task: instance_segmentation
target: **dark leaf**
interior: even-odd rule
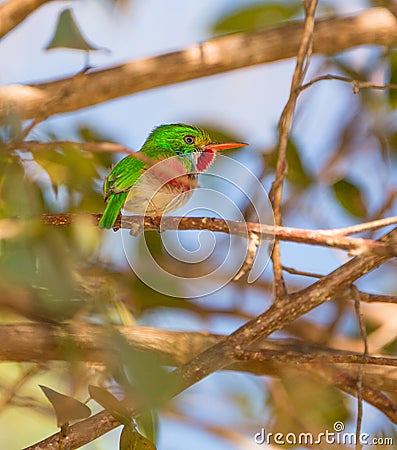
[[[394,50],[390,52],[389,64],[389,84],[397,84],[397,50]],[[389,102],[390,106],[393,110],[397,108],[397,90],[395,89],[389,89],[388,92]]]
[[[131,419],[130,415],[127,410],[123,405],[121,401],[117,399],[114,395],[104,388],[99,386],[89,385],[88,390],[91,397],[104,408],[110,412],[115,419],[127,426],[131,424]]]
[[[158,415],[155,410],[151,410],[142,414],[135,419],[136,424],[145,437],[147,437],[150,441],[155,442],[157,441],[158,429]]]
[[[282,405],[269,398],[268,406],[272,409],[272,425],[270,431],[275,431],[287,434],[299,433],[302,429],[302,423],[309,429],[318,429],[322,426],[331,430],[336,421],[347,422],[350,418],[346,400],[343,394],[333,386],[329,386],[318,382],[306,375],[285,371],[280,381],[288,397],[289,406],[291,413],[287,418]],[[299,380],[300,389],[296,389],[296,384]]]
[[[348,212],[352,215],[363,219],[366,215],[366,206],[363,194],[359,187],[358,187],[346,179],[342,179],[335,183],[333,186],[334,193],[336,198],[342,207]]]
[[[73,16],[71,9],[66,9],[60,13],[54,35],[45,49],[47,50],[57,48],[68,48],[88,51],[97,50],[102,50],[99,48],[89,43],[83,36]]]
[[[54,390],[46,386],[39,385],[43,392],[51,403],[53,407],[57,417],[57,423],[59,427],[68,423],[71,421],[76,420],[87,418],[91,415],[91,411],[89,407],[83,403],[77,400],[72,397],[61,394]]]
[[[222,33],[226,33],[240,31],[249,31],[261,28],[266,28],[281,22],[290,18],[302,11],[302,6],[300,1],[289,1],[291,2],[280,3],[274,2],[263,5],[256,5],[247,7],[234,12],[221,19],[213,26],[212,31],[217,34]]]
[[[312,182],[312,178],[304,166],[301,160],[299,150],[294,140],[291,137],[288,142],[287,151],[287,157],[288,171],[286,177],[289,182],[294,185],[301,188],[305,188],[309,186]],[[275,148],[273,151],[263,154],[264,163],[265,167],[269,168],[276,169],[277,161],[277,151]]]
[[[119,349],[120,359],[119,371],[116,376],[118,382],[124,386],[129,402],[131,406],[139,404],[143,401],[144,405],[158,404],[164,393],[173,388],[172,384],[174,381],[163,367],[163,361],[156,355],[152,353],[139,350],[129,345],[123,336],[117,333],[112,334],[113,344]]]
[[[300,156],[298,148],[293,140],[289,139],[288,143],[287,152],[287,156],[288,170],[287,177],[288,181],[297,186],[303,188],[305,188],[311,184],[312,180],[310,176],[303,165]]]
[[[119,449],[122,450],[156,450],[156,446],[150,440],[146,438],[136,431],[133,427],[129,426],[124,426],[122,432],[120,436]]]

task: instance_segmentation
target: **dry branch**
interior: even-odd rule
[[[269,196],[273,208],[275,225],[282,226],[281,206],[284,180],[287,173],[287,149],[289,136],[292,125],[293,114],[295,109],[303,80],[308,69],[313,49],[313,41],[315,18],[315,13],[317,6],[317,0],[313,0],[305,3],[305,11],[306,15],[305,19],[303,32],[297,56],[295,68],[292,78],[289,97],[280,117],[278,124],[277,160],[276,167],[275,179],[272,185]],[[274,280],[275,286],[275,302],[287,300],[287,291],[284,279],[281,260],[280,243],[276,237],[272,254]]]
[[[327,230],[308,230],[285,227],[281,227],[249,222],[245,222],[203,217],[184,217],[166,216],[162,217],[124,216],[121,220],[120,215],[113,227],[115,231],[121,228],[130,229],[134,226],[144,224],[145,230],[209,230],[247,237],[249,232],[259,234],[261,239],[272,239],[276,236],[279,240],[313,245],[317,245],[346,250],[355,255],[375,254],[390,257],[397,256],[397,245],[393,240],[387,243],[361,238],[355,238],[345,237],[343,234],[358,233],[360,225],[342,229],[341,235],[337,234],[337,229]],[[45,225],[62,226],[68,226],[78,217],[86,217],[92,221],[93,225],[98,224],[102,214],[75,215],[71,214],[43,214],[42,221]],[[397,222],[397,217],[384,219],[383,223],[389,225]],[[374,228],[381,227],[382,219],[374,222]],[[361,224],[364,230],[368,229],[369,224]]]
[[[45,362],[71,359],[104,364],[115,357],[118,351],[106,329],[100,326],[81,323],[77,326],[71,326],[67,324],[29,323],[0,324],[0,340],[2,344],[0,355],[0,361],[29,362]],[[321,364],[337,364],[355,374],[354,365],[363,364],[374,366],[383,366],[397,367],[397,358],[391,357],[362,355],[356,352],[335,349],[294,339],[266,339],[246,350],[234,353],[227,370],[244,371],[259,375],[280,375],[279,368],[289,365],[309,368]],[[188,362],[194,354],[198,354],[223,340],[226,336],[204,332],[194,332],[176,331],[138,326],[134,327],[116,327],[128,343],[136,349],[153,352],[166,364],[172,366],[179,366]],[[395,390],[397,383],[397,375],[394,370],[387,377],[389,385],[385,388]],[[371,378],[374,387],[385,389],[384,383]],[[372,367],[366,367],[366,373],[371,377]],[[375,370],[376,378],[380,377]]]
[[[12,30],[20,23],[30,14],[42,5],[46,3],[51,0],[10,0],[0,6],[0,39]]]
[[[259,342],[271,334],[287,325],[311,310],[335,297],[340,291],[345,289],[368,272],[378,267],[389,259],[384,256],[361,256],[353,259],[308,287],[291,296],[289,302],[271,306],[267,311],[245,324],[230,335],[196,356],[192,360],[173,371],[170,376],[178,381],[176,387],[167,393],[167,397],[174,397],[191,386],[214,372],[229,366],[232,361],[230,356],[240,349],[246,349]],[[67,438],[67,444],[71,449],[76,448],[106,433],[118,425],[108,412],[103,412],[70,427]],[[362,394],[364,399],[382,410],[393,422],[397,423],[397,407],[383,394],[370,386],[363,386]],[[337,384],[352,395],[356,395],[356,380],[351,376],[337,369],[333,369],[339,380]],[[28,449],[49,449],[56,448],[59,434],[55,434]],[[393,230],[382,238],[381,242],[390,242],[396,238],[397,230]],[[321,373],[318,369],[317,373],[325,379],[330,375],[328,371]],[[84,431],[87,427],[97,430],[88,436]],[[130,415],[137,416],[143,412],[140,410],[133,410]]]
[[[11,112],[23,119],[47,117],[56,114],[68,112],[105,102],[109,100],[162,86],[199,78],[245,67],[271,62],[296,56],[303,31],[303,22],[297,22],[255,32],[234,34],[208,40],[200,44],[189,47],[184,50],[129,62],[113,68],[79,74],[72,77],[49,82],[29,85],[13,85],[0,87],[0,112],[1,122]],[[321,54],[331,54],[362,45],[380,45],[390,47],[397,46],[397,19],[387,8],[372,8],[347,18],[332,18],[316,21],[313,52]]]

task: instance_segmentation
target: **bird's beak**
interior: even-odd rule
[[[225,143],[211,143],[204,146],[204,151],[220,151],[230,149],[238,148],[243,146],[247,146],[249,144],[245,143],[227,142]]]

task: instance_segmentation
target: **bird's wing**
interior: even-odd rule
[[[113,193],[115,194],[129,191],[143,172],[146,166],[146,163],[133,157],[133,155],[129,155],[117,163],[113,168],[106,179],[103,187],[105,198],[106,198]]]

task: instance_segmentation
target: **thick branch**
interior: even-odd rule
[[[234,34],[212,39],[184,50],[149,58],[132,61],[120,66],[88,73],[82,73],[70,78],[27,86],[13,85],[0,88],[0,117],[4,120],[8,113],[18,114],[21,119],[48,117],[55,114],[69,112],[101,103],[116,98],[158,87],[203,77],[241,68],[275,61],[292,57],[297,54],[303,30],[303,22],[297,22],[255,32]],[[380,45],[392,47],[397,45],[397,19],[387,8],[373,8],[362,12],[353,17],[324,19],[317,22],[314,37],[314,53],[327,54],[339,52],[360,45]]]
[[[290,297],[290,301],[279,305],[274,305],[258,317],[248,322],[226,338],[193,358],[190,362],[173,371],[170,375],[178,382],[176,388],[166,394],[170,397],[175,396],[212,373],[229,366],[231,362],[229,355],[233,355],[238,349],[246,349],[313,309],[331,299],[362,276],[386,262],[388,258],[383,256],[364,256],[354,258],[331,273],[305,289]],[[94,437],[99,437],[117,426],[112,419],[110,413],[104,412],[98,416],[94,416],[78,424],[80,429],[84,424],[92,426],[100,420],[103,426]],[[67,438],[70,448],[76,448],[92,440],[92,435],[88,438],[75,427],[71,427]],[[56,448],[58,441],[57,433],[29,449],[45,449]],[[380,400],[373,389],[369,388],[363,391],[363,397],[374,404],[379,405]],[[393,422],[397,423],[397,408],[391,404],[387,412],[388,416]],[[346,389],[354,395],[354,380],[344,373],[346,380]],[[393,230],[380,240],[387,243],[396,238],[397,231]],[[130,411],[133,416],[141,414],[142,410]],[[340,370],[337,375],[341,376]]]
[[[30,14],[42,5],[51,0],[10,0],[0,6],[0,39],[16,27],[20,23]]]
[[[100,326],[81,323],[75,327],[65,324],[16,323],[18,324],[0,324],[0,361],[30,362],[78,359],[85,361],[105,364],[114,358],[118,350],[107,330]],[[377,356],[364,356],[360,353],[343,350],[339,350],[294,339],[266,339],[243,351],[233,353],[231,363],[226,369],[249,372],[258,375],[277,375],[280,367],[300,365],[309,368],[313,365],[336,364],[341,365],[352,373],[354,372],[352,365],[363,364],[375,366],[384,366],[397,367],[397,358]],[[176,331],[139,326],[134,327],[118,327],[117,329],[131,346],[137,349],[152,352],[158,356],[164,364],[171,366],[179,366],[188,362],[192,356],[198,354],[223,340],[225,336],[203,332],[194,332]],[[379,380],[379,386],[373,379],[374,387],[395,390],[397,383],[396,373],[392,372],[389,377],[385,372],[383,380]],[[368,376],[372,374],[372,369],[367,367]],[[384,381],[385,377],[389,384],[385,387]],[[378,379],[379,374],[375,372]]]
[[[331,273],[308,287],[291,296],[290,301],[280,306],[274,305],[258,317],[248,322],[229,336],[223,341],[197,356],[189,363],[176,370],[175,374],[181,381],[178,389],[183,390],[211,373],[224,367],[227,362],[224,354],[232,354],[237,349],[244,349],[285,326],[311,310],[331,299],[342,290],[370,271],[384,263],[388,258],[379,256],[364,256],[354,258]],[[385,242],[395,239],[397,234],[397,230],[394,230],[380,240]]]

